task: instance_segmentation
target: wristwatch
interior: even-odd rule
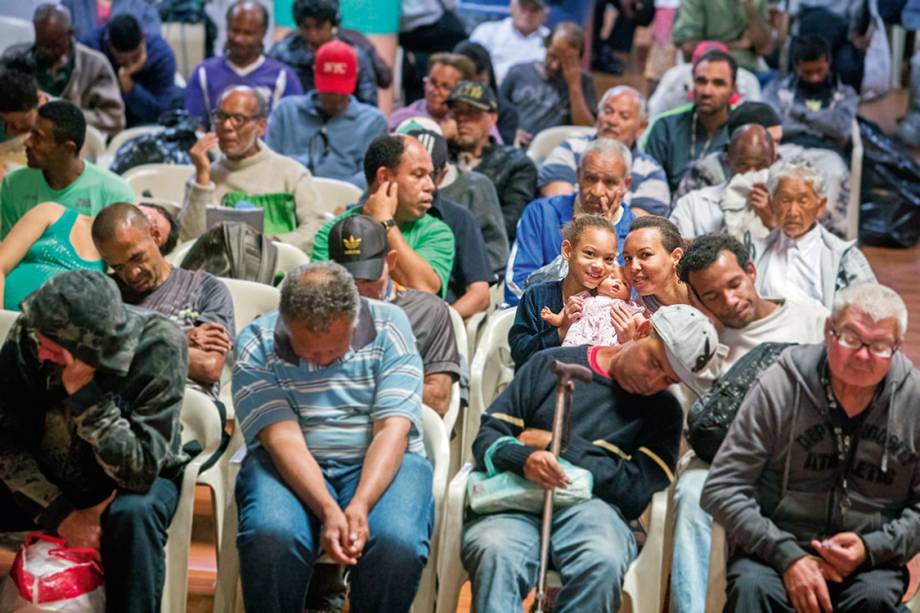
[[[396,226],[397,224],[396,220],[392,218],[390,218],[385,221],[381,222],[381,224],[384,228],[386,232],[387,231],[392,228]]]

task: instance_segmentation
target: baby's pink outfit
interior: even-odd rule
[[[634,303],[612,298],[605,296],[591,296],[584,292],[578,295],[588,295],[583,304],[582,317],[571,325],[561,346],[595,345],[609,346],[618,345],[617,335],[611,319],[610,310],[615,305],[623,305],[629,313],[634,315],[643,311],[642,307]]]

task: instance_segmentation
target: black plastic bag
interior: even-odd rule
[[[144,134],[126,142],[119,147],[110,168],[114,172],[120,174],[135,166],[153,163],[192,164],[188,152],[197,141],[196,131],[199,121],[180,109],[162,114],[157,122],[166,128],[159,132]]]
[[[863,245],[900,248],[910,248],[917,244],[920,234],[920,165],[915,160],[912,153],[884,133],[877,124],[859,117],[859,122],[863,148],[863,162],[860,201],[860,240]]]

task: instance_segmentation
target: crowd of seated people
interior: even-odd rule
[[[689,61],[653,75],[654,92],[620,82],[602,90],[590,71],[591,24],[556,20],[547,0],[500,1],[504,13],[466,30],[457,10],[434,0],[403,3],[402,68],[394,72],[386,42],[360,19],[359,0],[232,0],[220,6],[223,47],[180,76],[155,3],[147,0],[67,0],[34,9],[32,42],[7,47],[0,57],[0,299],[16,317],[0,353],[0,531],[46,530],[73,546],[100,550],[108,611],[159,612],[164,588],[164,549],[190,451],[181,445],[180,414],[186,389],[204,393],[216,406],[232,397],[234,429],[246,448],[235,485],[242,598],[249,611],[341,610],[346,594],[351,611],[409,611],[437,541],[433,459],[426,456],[425,411],[445,418],[473,405],[469,374],[477,335],[506,311],[509,332],[499,341],[513,379],[484,409],[468,460],[476,470],[513,475],[533,490],[568,489],[574,467],[591,475],[588,499],[555,508],[549,527],[551,564],[563,580],[551,597],[553,611],[616,611],[624,601],[624,579],[642,547],[634,526],[657,493],[670,488],[674,534],[669,576],[670,611],[695,613],[707,608],[709,559],[718,521],[733,545],[725,574],[727,611],[894,611],[920,580],[920,422],[909,412],[920,400],[920,376],[904,353],[908,314],[902,297],[882,284],[848,228],[853,133],[875,14],[866,0],[833,3],[804,0],[787,15],[764,0],[662,0],[652,28]],[[456,570],[469,574],[473,611],[518,610],[539,578],[541,515],[511,507],[465,513]],[[93,129],[110,139],[126,128],[156,125],[166,113],[186,115],[199,125],[178,184],[179,202],[148,197],[85,152]],[[272,269],[279,305],[251,321],[238,321],[228,266],[173,264],[173,255],[214,248],[215,220],[233,209],[260,223],[219,222],[258,237],[235,255],[275,264],[283,247],[308,263]],[[707,461],[687,445],[686,419],[740,380],[745,382],[720,451]],[[591,379],[577,384],[559,454],[551,452],[557,361],[581,366]],[[632,33],[642,2],[597,2],[618,8],[613,37]],[[528,147],[549,128],[577,127],[542,150]],[[779,344],[774,361],[754,373],[751,358]],[[283,5],[293,29],[278,27],[270,9]],[[332,186],[352,195],[346,206],[330,206]],[[613,39],[599,52],[609,68]],[[389,109],[394,79],[404,86]]]

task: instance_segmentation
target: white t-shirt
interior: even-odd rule
[[[802,344],[820,343],[824,340],[824,325],[829,313],[823,306],[810,302],[791,299],[771,301],[781,304],[771,314],[740,329],[724,328],[720,334],[720,342],[727,346],[729,351],[722,364],[722,375],[744,355],[756,346],[766,342],[794,342]]]
[[[500,85],[505,75],[513,65],[525,62],[541,61],[545,60],[546,50],[544,42],[550,31],[542,25],[538,30],[526,37],[513,27],[511,16],[502,20],[485,22],[477,26],[470,36],[470,40],[484,46],[490,54],[497,84]]]

